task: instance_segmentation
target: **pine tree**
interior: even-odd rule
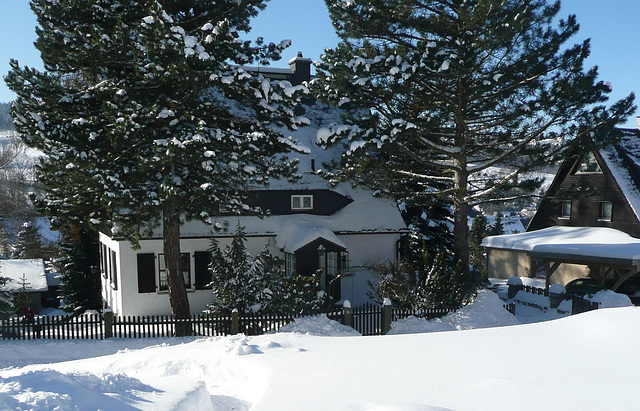
[[[491,227],[489,231],[490,235],[501,235],[505,233],[504,228],[504,226],[502,222],[502,215],[499,211],[495,213],[495,218],[494,223]]]
[[[246,239],[243,226],[238,225],[230,245],[221,250],[217,241],[213,238],[210,249],[211,255],[210,271],[212,275],[212,302],[208,307],[209,312],[229,315],[234,308],[241,312],[260,312],[266,314],[309,314],[329,305],[329,296],[320,290],[319,279],[315,276],[303,276],[295,273],[290,276],[285,275],[283,259],[271,255],[268,243],[257,256],[251,257],[246,248]]]
[[[480,245],[482,241],[489,233],[489,229],[486,216],[482,213],[479,213],[474,219],[472,223],[469,235],[469,243],[470,263],[474,270],[481,272],[485,272],[486,266],[483,250]]]
[[[344,144],[345,150],[338,177],[351,178],[382,192],[402,198],[443,195],[453,206],[454,253],[463,268],[469,267],[467,211],[473,204],[508,199],[512,190],[519,187],[533,188],[540,184],[539,180],[527,178],[527,172],[563,158],[570,145],[589,138],[599,142],[615,137],[613,128],[633,112],[633,94],[607,108],[603,104],[611,90],[609,84],[597,80],[597,68],[584,71],[583,64],[589,53],[589,40],[569,47],[565,44],[579,29],[574,15],[558,21],[559,1],[549,5],[543,0],[378,0],[358,1],[326,0],[333,23],[342,41],[336,48],[327,50],[320,63],[314,89],[319,98],[348,111],[342,124],[336,124],[321,136],[325,144]],[[503,168],[508,173],[494,173],[495,168]]]
[[[70,232],[64,232],[61,247],[64,256],[58,263],[62,263],[60,295],[65,304],[64,309],[70,311],[83,310],[98,310],[102,309],[101,283],[99,269],[99,261],[98,236],[96,232],[77,228]]]
[[[212,286],[213,300],[208,309],[215,313],[223,313],[227,314],[236,309],[241,312],[248,312],[255,303],[255,296],[258,290],[254,286],[256,282],[252,277],[252,269],[251,258],[245,246],[246,239],[243,227],[238,223],[230,245],[221,251],[217,239],[212,239],[210,248],[211,256],[210,271],[212,275]]]
[[[6,288],[8,281],[11,281],[6,277],[0,276],[0,320],[8,318],[15,310],[13,304],[13,293]]]
[[[161,224],[171,305],[175,318],[188,318],[190,310],[185,287],[179,267],[181,223],[190,218],[208,219],[221,213],[255,212],[243,201],[246,190],[266,184],[270,178],[293,176],[296,162],[280,155],[295,148],[295,142],[283,137],[274,127],[293,126],[304,120],[295,116],[292,107],[307,88],[282,81],[271,81],[242,67],[275,59],[289,42],[265,43],[260,37],[254,43],[239,40],[238,31],[249,31],[249,19],[265,8],[265,0],[242,0],[231,2],[207,0],[123,2],[112,0],[36,0],[31,3],[39,22],[37,46],[47,72],[21,67],[14,60],[6,82],[18,96],[12,111],[16,128],[27,143],[46,153],[37,170],[46,194],[37,200],[38,206],[56,219],[95,229],[110,229],[114,235],[121,235],[137,244],[139,237]],[[189,334],[188,328],[175,331],[179,334]]]
[[[11,258],[18,259],[27,259],[44,258],[44,245],[43,240],[36,226],[31,222],[25,222],[17,233],[17,242],[14,246]]]
[[[24,273],[19,282],[20,286],[19,291],[15,292],[13,297],[13,301],[14,311],[16,314],[23,315],[27,316],[29,311],[32,300],[28,292],[31,284],[27,281]]]

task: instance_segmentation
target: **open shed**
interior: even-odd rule
[[[627,279],[640,272],[640,240],[618,230],[598,227],[571,227],[556,226],[525,233],[486,237],[482,244],[487,252],[487,264],[489,276],[499,278],[514,276],[530,277],[545,275],[547,287],[554,282],[563,285],[576,278],[590,277],[609,284],[614,291]]]

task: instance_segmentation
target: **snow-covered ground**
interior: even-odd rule
[[[367,337],[358,336],[341,325],[320,317],[297,321],[281,333],[252,337],[240,335],[226,337],[87,341],[0,341],[0,410],[299,410],[531,410],[552,409],[575,410],[638,410],[635,392],[640,370],[635,348],[640,341],[640,309],[633,307],[603,309],[550,321],[522,324],[505,311],[495,293],[482,292],[473,305],[429,324],[423,320],[412,319],[392,324],[394,331],[408,334]],[[457,331],[418,332],[430,327]],[[540,311],[537,320],[553,318]]]

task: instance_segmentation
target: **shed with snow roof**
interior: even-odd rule
[[[49,288],[43,259],[9,259],[7,260],[0,260],[0,277],[5,277],[9,279],[6,285],[6,289],[14,293],[21,292],[24,288],[31,298],[31,307],[38,312],[43,306],[43,296],[47,294]]]
[[[619,129],[620,139],[604,148],[580,150],[577,146],[564,161],[525,233],[514,236],[499,236],[486,238],[483,243],[486,249],[489,275],[495,277],[547,275],[547,284],[554,283],[565,284],[575,278],[591,277],[616,288],[631,277],[639,275],[640,247],[640,164],[640,129]]]

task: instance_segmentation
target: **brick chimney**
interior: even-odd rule
[[[309,58],[304,58],[302,52],[298,51],[297,56],[289,61],[289,65],[292,72],[292,81],[291,81],[293,85],[299,85],[306,81],[310,81],[311,77],[311,68],[312,60]]]

